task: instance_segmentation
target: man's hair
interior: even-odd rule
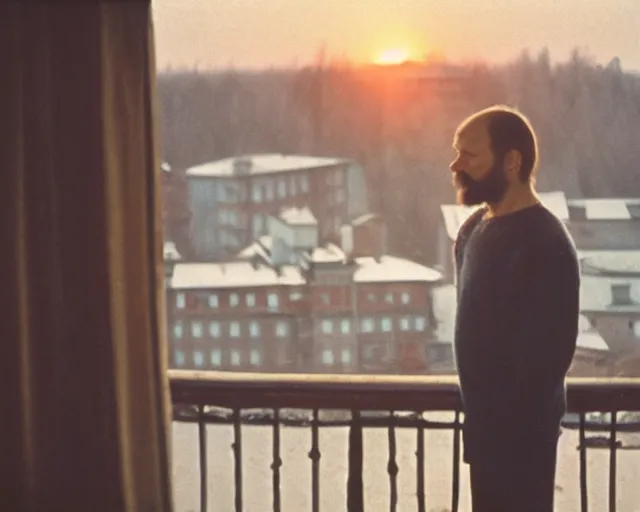
[[[508,151],[515,150],[521,154],[521,166],[519,172],[519,176],[522,182],[531,181],[535,176],[538,164],[538,145],[536,135],[528,119],[521,113],[516,110],[504,105],[497,105],[482,110],[472,115],[462,122],[456,133],[461,133],[466,127],[479,121],[486,122],[487,129],[490,139],[491,149],[496,159],[503,160]]]

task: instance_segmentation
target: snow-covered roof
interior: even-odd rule
[[[253,155],[247,155],[240,157],[242,160],[251,162],[247,172],[252,175],[276,173],[336,166],[348,162],[348,160],[341,158],[335,158],[293,155],[271,154],[257,154]],[[190,168],[186,172],[187,176],[196,177],[226,177],[234,175],[234,163],[238,159],[234,157],[201,164]]]
[[[174,289],[231,288],[277,286],[296,286],[303,285],[305,281],[299,268],[293,265],[286,265],[281,268],[279,274],[275,269],[265,265],[254,267],[249,261],[235,261],[227,263],[180,263],[176,264],[170,286]]]
[[[568,200],[568,205],[574,207],[581,207],[585,209],[586,220],[632,220],[634,217],[629,209],[630,206],[640,206],[640,198],[589,198],[587,199],[574,199]]]
[[[255,256],[259,256],[268,260],[273,244],[273,238],[268,235],[263,235],[250,245],[240,251],[236,256],[240,259],[247,259],[251,258]]]
[[[388,255],[384,255],[378,260],[372,257],[359,257],[355,259],[357,268],[354,274],[354,281],[361,283],[409,282],[420,282],[435,283],[440,281],[444,277],[441,273],[431,268],[406,259]]]
[[[437,323],[436,336],[438,341],[444,343],[452,343],[454,338],[455,319],[457,302],[456,290],[455,285],[450,284],[439,286],[432,289],[434,314]],[[580,315],[579,322],[579,333],[576,341],[578,348],[594,350],[608,351],[609,347],[603,338],[593,327],[584,315]]]
[[[446,204],[441,206],[445,226],[448,236],[451,240],[455,239],[461,226],[481,205],[469,206],[454,204]],[[569,218],[569,212],[566,198],[564,192],[558,191],[552,192],[540,193],[539,196],[542,204],[561,220],[566,222]]]
[[[308,225],[314,226],[318,224],[317,220],[309,208],[305,206],[302,208],[296,208],[294,207],[283,210],[280,215],[280,219],[290,225]]]
[[[640,278],[640,250],[595,250],[593,251],[579,251],[579,256],[583,263],[583,271],[586,273],[605,272],[624,273],[638,273]]]
[[[346,260],[346,256],[343,250],[335,244],[330,243],[325,246],[313,248],[309,256],[310,260],[315,263],[341,263]]]

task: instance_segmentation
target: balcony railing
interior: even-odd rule
[[[415,491],[416,511],[428,512],[429,491],[425,486],[425,465],[442,465],[441,461],[425,459],[425,431],[446,429],[452,432],[452,463],[450,511],[457,512],[460,506],[461,484],[461,440],[462,416],[456,377],[351,376],[333,375],[280,375],[169,371],[175,422],[197,423],[199,460],[200,512],[207,512],[209,487],[207,455],[207,425],[226,424],[233,428],[234,504],[236,512],[243,512],[243,425],[259,425],[272,429],[272,503],[260,510],[282,511],[281,488],[282,445],[281,432],[282,427],[307,428],[310,432],[309,452],[311,479],[310,491],[312,512],[320,512],[320,430],[339,427],[349,428],[345,509],[349,512],[365,511],[363,459],[363,429],[386,429],[388,449],[387,467],[390,511],[398,511],[398,478],[397,429],[415,429]],[[617,455],[620,450],[639,447],[621,445],[618,433],[640,432],[640,421],[629,412],[640,411],[640,381],[626,380],[581,379],[568,381],[568,407],[575,420],[568,415],[563,427],[578,430],[580,511],[589,511],[587,480],[587,448],[593,446],[608,449],[608,511],[617,511]],[[432,421],[428,416],[433,411],[451,411],[453,421]],[[589,419],[592,412],[609,413],[604,419]],[[591,432],[599,432],[597,437],[587,436]],[[334,414],[323,414],[327,409]]]

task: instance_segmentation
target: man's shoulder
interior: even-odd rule
[[[457,239],[459,239],[468,236],[482,219],[486,212],[486,207],[480,207],[475,210],[461,225],[458,231],[457,235]]]

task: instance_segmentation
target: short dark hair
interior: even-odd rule
[[[467,126],[478,121],[485,121],[490,139],[491,148],[495,158],[502,160],[508,151],[515,150],[521,154],[521,164],[519,175],[522,182],[531,181],[537,171],[538,161],[538,144],[536,135],[530,122],[523,114],[512,108],[505,105],[496,105],[480,111],[472,115],[463,122],[458,130],[458,134]]]

